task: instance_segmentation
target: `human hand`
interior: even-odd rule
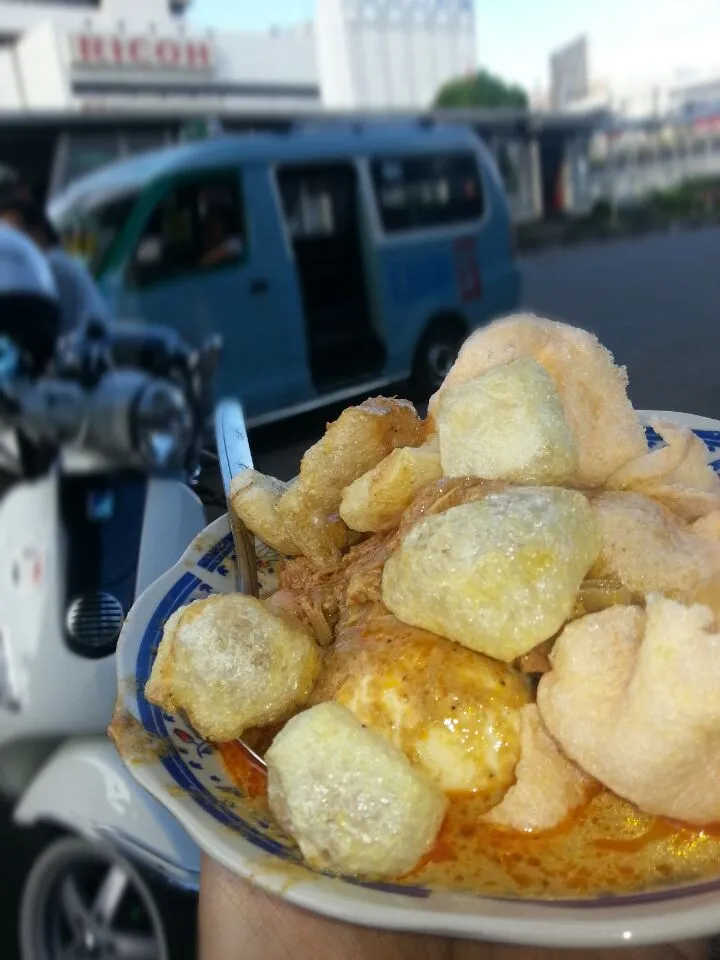
[[[697,941],[667,946],[614,950],[550,950],[489,944],[375,930],[327,919],[293,906],[264,892],[232,874],[208,858],[203,859],[200,895],[200,937],[199,960],[594,960],[707,960],[709,953],[707,941]]]

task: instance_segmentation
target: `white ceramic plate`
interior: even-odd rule
[[[176,817],[203,850],[227,868],[291,902],[324,915],[374,927],[542,946],[587,948],[665,942],[720,932],[720,864],[717,882],[639,895],[588,901],[535,901],[485,898],[476,895],[391,884],[373,884],[313,872],[303,865],[295,845],[231,782],[215,749],[198,737],[183,717],[165,713],[148,703],[142,694],[166,620],[177,608],[197,598],[232,589],[233,546],[227,518],[220,518],[201,534],[178,563],[146,591],[130,613],[120,639],[117,658],[119,683],[127,714],[137,719],[158,749],[143,750],[141,763],[137,747],[120,748],[135,779]],[[708,446],[708,460],[720,470],[720,421],[666,412],[658,415],[692,427]],[[273,577],[273,557],[264,547],[259,556],[260,578],[267,586]],[[662,441],[651,430],[647,430],[651,447]]]

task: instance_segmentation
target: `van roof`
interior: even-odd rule
[[[315,159],[344,157],[353,152],[368,153],[424,152],[429,149],[475,147],[479,144],[478,137],[466,126],[454,124],[439,125],[393,121],[370,123],[352,122],[318,126],[300,126],[281,133],[249,133],[224,135],[197,142],[172,146],[116,162],[75,180],[50,203],[51,216],[62,216],[64,211],[79,204],[93,205],[102,198],[132,193],[149,181],[176,173],[239,162],[301,162]]]

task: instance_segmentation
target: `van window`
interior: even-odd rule
[[[292,241],[328,238],[344,232],[351,215],[355,200],[353,180],[350,190],[346,189],[344,173],[352,175],[353,169],[351,164],[336,164],[327,166],[285,167],[280,169],[278,179],[286,225]]]
[[[208,175],[196,180],[183,180],[161,199],[148,220],[137,245],[131,266],[131,281],[137,288],[185,275],[238,263],[244,258],[247,238],[237,175],[233,173],[226,176]]]
[[[83,259],[92,273],[97,277],[102,273],[115,241],[126,224],[137,201],[137,195],[133,193],[110,199],[96,204],[80,212],[71,212],[58,227],[62,245],[67,250]]]
[[[440,155],[405,157],[389,157],[372,161],[372,173],[376,196],[383,227],[389,233],[445,226],[480,219],[484,210],[484,195],[476,156],[472,152]]]
[[[337,160],[324,163],[280,166],[276,174],[284,217],[291,243],[302,297],[309,348],[310,371],[315,387],[322,391],[375,377],[382,371],[386,358],[385,347],[374,326],[363,253],[361,196],[358,187],[358,171],[354,160]]]

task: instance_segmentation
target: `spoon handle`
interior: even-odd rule
[[[236,401],[227,399],[218,404],[215,416],[215,430],[217,449],[226,501],[228,506],[228,514],[235,547],[237,569],[238,591],[255,596],[259,595],[259,588],[254,539],[240,519],[236,517],[230,503],[230,491],[233,478],[245,469],[252,469],[253,463],[242,406]]]

